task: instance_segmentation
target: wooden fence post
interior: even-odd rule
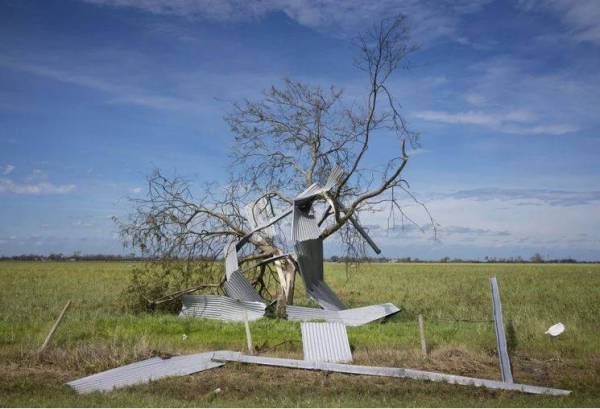
[[[425,336],[424,325],[424,321],[423,317],[420,313],[418,316],[419,332],[421,345],[421,349],[423,357],[427,357],[427,349]]]
[[[58,318],[52,327],[46,338],[44,342],[38,351],[38,354],[40,354],[45,350],[49,343],[58,326],[62,320],[65,314],[71,303],[71,300],[69,300],[63,309]]]
[[[250,355],[255,355],[255,351],[254,348],[250,329],[248,320],[248,316],[247,311],[244,311],[244,322],[246,334],[248,350]]]

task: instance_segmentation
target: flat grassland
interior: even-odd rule
[[[356,364],[426,369],[499,380],[488,277],[497,276],[501,294],[515,381],[572,390],[571,397],[538,396],[422,381],[324,373],[234,364],[186,377],[172,378],[110,392],[78,396],[64,382],[159,354],[191,353],[221,349],[245,350],[244,325],[194,319],[182,319],[170,314],[129,314],[122,308],[121,291],[126,286],[132,263],[105,262],[1,262],[0,267],[0,406],[350,406],[600,406],[600,264],[368,264],[348,278],[343,264],[326,264],[326,279],[349,307],[391,301],[403,310],[388,322],[347,329]],[[300,324],[264,318],[251,324],[254,341],[266,355],[302,358]],[[74,302],[43,357],[35,354],[64,304],[69,299]],[[421,358],[416,316],[424,314],[430,358]],[[543,334],[548,327],[560,321],[567,326],[566,332],[554,340]],[[308,304],[301,283],[296,290],[297,304]],[[221,394],[210,393],[220,387]]]

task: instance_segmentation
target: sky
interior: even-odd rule
[[[420,147],[413,152],[405,173],[415,195],[426,204],[439,226],[436,240],[426,225],[423,232],[410,226],[387,228],[386,213],[369,215],[365,221],[386,257],[450,258],[521,257],[600,259],[600,2],[593,0],[365,1],[291,0],[278,1],[188,0],[0,0],[0,255],[65,253],[102,254],[124,253],[112,216],[124,218],[133,210],[128,197],[144,197],[146,176],[156,167],[199,184],[208,181],[225,183],[232,137],[223,117],[234,101],[258,98],[262,90],[287,77],[325,86],[335,84],[358,98],[365,85],[364,74],[353,66],[353,38],[366,27],[389,15],[405,13],[419,51],[411,56],[411,69],[399,72],[389,84],[411,129],[420,133]],[[408,210],[419,223],[427,220],[418,206],[408,204]]]

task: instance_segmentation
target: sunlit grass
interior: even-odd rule
[[[187,353],[219,349],[242,350],[246,347],[243,325],[196,319],[184,319],[168,314],[130,314],[123,308],[122,291],[126,284],[132,263],[75,262],[53,263],[35,262],[2,262],[0,269],[0,405],[101,406],[286,405],[290,406],[383,405],[596,405],[600,404],[600,343],[597,338],[600,327],[600,265],[532,264],[368,264],[348,278],[343,264],[326,264],[326,279],[344,301],[351,307],[391,301],[403,310],[385,324],[376,323],[348,330],[356,363],[416,367],[494,378],[498,377],[494,330],[491,321],[491,299],[488,278],[495,275],[498,279],[506,324],[513,326],[509,341],[515,374],[518,381],[573,389],[577,392],[565,400],[502,394],[499,401],[496,393],[405,381],[391,380],[333,375],[322,387],[322,375],[278,370],[282,376],[318,384],[310,394],[298,385],[284,383],[281,390],[267,393],[273,382],[241,374],[262,374],[263,369],[232,365],[217,371],[218,386],[230,392],[214,399],[200,394],[185,395],[181,385],[198,388],[208,393],[214,379],[209,373],[158,382],[164,392],[158,397],[148,385],[107,394],[79,397],[62,385],[67,380],[161,353]],[[271,355],[302,357],[299,324],[280,320],[263,319],[252,323],[253,342]],[[35,353],[67,299],[73,302],[45,357],[38,359]],[[425,315],[430,358],[426,361],[420,357],[416,316]],[[549,339],[543,331],[560,320],[568,330],[556,339]],[[243,394],[227,381],[228,377],[241,379],[252,384],[254,393]],[[302,285],[297,283],[296,302],[307,304]],[[344,395],[333,398],[327,393],[333,389]],[[397,387],[404,395],[396,397]]]

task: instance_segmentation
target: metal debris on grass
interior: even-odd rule
[[[205,353],[177,356],[166,359],[156,357],[109,370],[66,383],[81,394],[89,393],[99,391],[107,391],[132,385],[141,384],[171,376],[179,376],[188,375],[202,371],[222,366],[223,363],[211,360],[214,352],[209,352]]]
[[[331,362],[342,363],[352,362],[352,355],[345,325],[338,323],[319,323],[303,322],[301,325],[302,341],[305,361]]]
[[[565,325],[560,322],[556,324],[551,326],[545,333],[546,334],[555,337],[563,333],[566,329]]]

